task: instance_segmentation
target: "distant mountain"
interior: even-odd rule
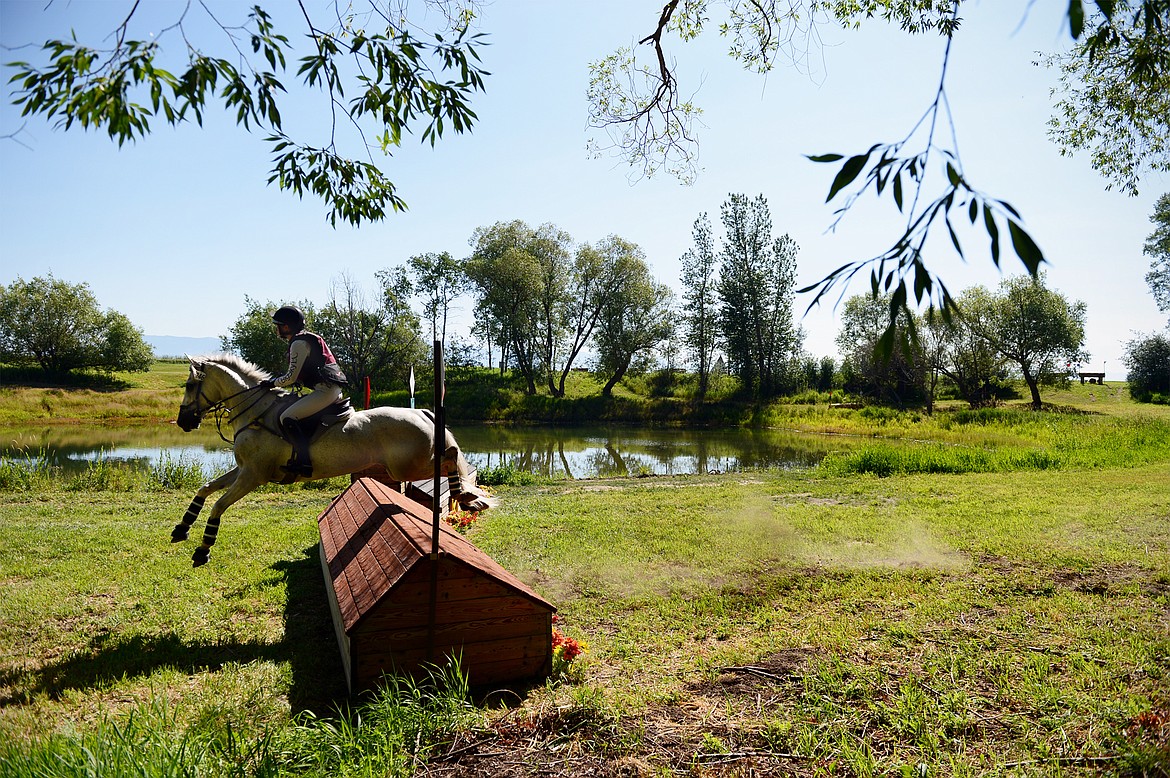
[[[181,357],[185,355],[198,355],[222,352],[221,339],[214,337],[189,337],[162,335],[143,335],[144,339],[153,350],[156,358],[175,357]]]

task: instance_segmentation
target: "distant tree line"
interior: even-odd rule
[[[845,300],[837,342],[842,357],[843,388],[886,404],[926,404],[928,411],[943,387],[975,407],[992,403],[1007,380],[1016,375],[1026,383],[1033,408],[1041,408],[1040,387],[1064,384],[1088,355],[1083,349],[1086,307],[1083,302],[1071,302],[1045,285],[1045,275],[1006,278],[994,293],[979,285],[966,290],[957,299],[960,315],[946,316],[936,310],[911,315],[898,310],[893,341],[887,337],[892,303],[890,296],[859,295]]]
[[[591,367],[603,380],[606,395],[627,376],[659,370],[659,388],[670,392],[676,373],[688,372],[695,382],[687,395],[702,400],[717,373],[728,373],[742,398],[758,401],[807,391],[838,391],[879,403],[932,408],[937,397],[959,397],[975,408],[998,401],[1012,379],[1023,379],[1034,407],[1041,407],[1040,388],[1065,383],[1088,358],[1084,350],[1086,307],[1047,287],[1045,274],[1007,278],[993,291],[977,285],[957,295],[957,311],[906,312],[891,295],[859,294],[842,302],[836,344],[842,361],[808,354],[794,312],[797,245],[788,235],[775,236],[766,198],[732,194],[720,207],[720,237],[705,212],[692,223],[692,247],[681,256],[681,298],[652,276],[644,251],[634,243],[613,234],[595,243],[578,243],[552,223],[533,227],[517,219],[479,228],[470,236],[470,255],[459,260],[447,252],[419,254],[376,273],[377,289],[371,295],[348,274],[335,279],[327,301],[261,301],[245,296],[244,311],[221,340],[222,346],[272,370],[283,367],[287,347],[274,335],[270,315],[282,302],[295,302],[305,312],[309,327],[325,336],[355,385],[367,377],[383,387],[404,385],[413,366],[426,373],[432,340],[444,341],[448,366],[457,367],[485,362],[489,368],[517,372],[527,392],[564,396],[567,377],[576,367]],[[70,284],[50,276],[0,286],[0,361],[12,365],[29,364],[55,375],[75,370],[146,370],[153,357],[141,334],[122,313],[101,310],[87,284]],[[1125,356],[1131,393],[1137,400],[1163,402],[1170,398],[1170,331],[1138,336],[1127,344]],[[1162,196],[1151,219],[1157,227],[1144,244],[1152,265],[1146,279],[1161,310],[1170,311],[1170,194]],[[448,337],[448,315],[465,296],[475,304],[472,336],[481,346]]]
[[[35,277],[28,281],[19,277],[7,286],[0,285],[0,362],[16,366],[37,366],[49,377],[60,377],[75,371],[90,370],[106,373],[117,371],[139,372],[148,370],[155,356],[141,333],[125,315],[113,310],[102,310],[88,283],[72,284],[56,278],[51,273],[46,277]]]
[[[542,390],[563,397],[568,374],[584,362],[602,377],[606,395],[625,377],[657,368],[670,379],[678,352],[696,381],[692,396],[703,400],[719,367],[734,378],[741,397],[757,402],[805,391],[842,391],[883,404],[932,406],[939,393],[960,397],[975,407],[996,401],[1012,375],[1024,379],[1034,407],[1041,406],[1040,387],[1065,381],[1083,360],[1085,306],[1047,288],[1044,276],[1007,279],[995,293],[978,286],[960,295],[961,316],[900,311],[890,296],[857,295],[843,302],[837,343],[842,362],[806,353],[794,310],[797,246],[788,235],[775,236],[767,199],[732,193],[720,208],[720,237],[705,212],[692,225],[693,246],[680,258],[682,295],[676,301],[668,286],[653,278],[642,248],[617,235],[580,245],[553,223],[534,227],[516,219],[475,229],[468,257],[459,260],[444,252],[419,255],[377,274],[381,292],[367,301],[348,277],[337,284],[327,306],[302,303],[311,326],[325,336],[352,377],[402,385],[410,365],[427,366],[426,326],[433,340],[446,340],[447,314],[462,295],[474,301],[473,337],[482,345],[488,367],[516,371],[529,395]],[[282,364],[284,346],[272,336],[268,314],[279,303],[246,300],[247,308],[222,345],[267,366]],[[446,351],[453,366],[473,362],[468,344],[452,343]],[[895,330],[889,328],[891,312],[897,313]]]

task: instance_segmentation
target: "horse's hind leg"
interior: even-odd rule
[[[240,471],[225,493],[217,500],[213,506],[206,525],[202,543],[196,550],[192,556],[193,566],[198,567],[206,564],[209,560],[211,546],[215,543],[220,523],[220,518],[227,508],[259,486],[263,482],[250,472]]]
[[[239,473],[240,468],[236,467],[199,488],[182,519],[172,530],[171,543],[187,540],[191,528],[201,511],[207,496],[234,483]]]

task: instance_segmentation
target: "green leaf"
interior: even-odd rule
[[[1071,35],[1073,39],[1079,39],[1083,31],[1084,21],[1084,10],[1082,0],[1070,0],[1068,10],[1068,16]]]
[[[948,161],[946,165],[946,170],[948,179],[952,187],[958,187],[962,181],[962,177],[952,163]]]
[[[834,162],[843,158],[843,155],[834,153],[822,155],[806,155],[809,160],[814,162],[823,163]]]
[[[903,194],[901,176],[901,170],[894,178],[893,196],[899,212],[903,212]]]
[[[944,218],[944,221],[953,244],[958,254],[965,259],[961,245],[954,229],[948,218]]]
[[[985,203],[983,207],[984,223],[985,227],[991,242],[991,250],[993,262],[999,268],[1000,261],[999,230],[990,207]]]
[[[848,185],[857,177],[864,167],[867,162],[869,157],[869,153],[855,156],[848,159],[843,165],[832,183],[826,202],[831,201],[836,194],[843,188]]]
[[[1017,255],[1028,270],[1031,276],[1036,277],[1039,271],[1039,266],[1045,261],[1042,251],[1023,227],[1013,220],[1009,219],[1008,224],[1013,247]]]

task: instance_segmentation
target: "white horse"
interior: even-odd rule
[[[434,415],[426,410],[381,407],[350,413],[314,437],[310,446],[313,476],[291,476],[280,467],[289,460],[293,447],[280,436],[279,412],[286,406],[287,391],[258,386],[271,375],[247,361],[228,354],[200,357],[189,357],[190,370],[176,423],[186,432],[197,428],[207,412],[227,412],[234,433],[233,448],[237,466],[199,488],[180,523],[172,531],[172,542],[185,541],[208,496],[223,489],[227,490],[213,505],[201,544],[192,557],[195,567],[205,564],[217,535],[220,519],[227,508],[263,484],[323,479],[354,473],[372,465],[383,465],[393,479],[404,482],[434,477]],[[441,472],[449,477],[453,497],[465,509],[476,511],[491,507],[495,502],[475,485],[474,474],[449,430],[445,430]]]

